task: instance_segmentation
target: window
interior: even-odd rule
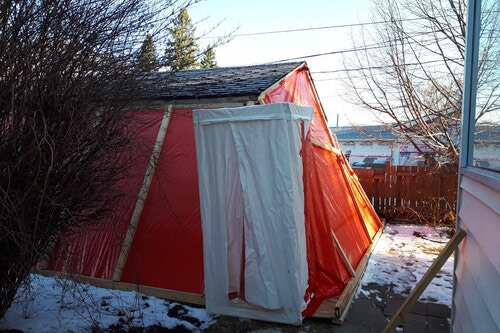
[[[473,134],[470,139],[474,143],[466,145],[473,153],[467,157],[467,165],[491,170],[500,171],[500,119],[500,14],[500,2],[496,0],[482,0],[480,17],[476,16],[476,21],[479,17],[479,22],[475,22],[475,31],[471,34],[474,39],[471,44],[475,49],[470,56],[473,60],[468,65],[472,67],[473,78],[471,78],[470,111],[469,121],[471,122],[470,129]]]

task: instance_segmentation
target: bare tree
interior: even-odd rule
[[[345,60],[348,77],[347,83],[355,97],[355,102],[370,110],[391,126],[398,136],[402,137],[426,158],[436,155],[438,162],[458,162],[459,154],[459,128],[461,113],[463,68],[465,55],[466,7],[466,0],[376,0],[374,20],[383,24],[374,24],[374,29],[370,31],[361,31],[356,56]],[[488,56],[489,61],[480,58],[480,78],[477,86],[491,85],[490,74],[500,61],[498,50],[492,47],[490,42],[498,32],[498,9],[490,7],[485,9],[485,20],[490,20],[489,29],[481,31],[481,38],[486,41],[483,45],[484,52],[488,53],[496,52],[496,57]],[[498,85],[488,91],[488,98],[484,98],[476,114],[477,121],[486,118],[487,114],[498,110]]]
[[[135,134],[130,112],[121,111],[134,100],[144,71],[138,68],[136,59],[145,34],[160,35],[180,12],[196,1],[166,0],[66,0],[5,0],[0,3],[0,319],[9,307],[18,287],[33,266],[43,258],[60,235],[86,227],[108,216],[121,195],[117,185],[126,175],[127,167],[134,156],[128,147]]]

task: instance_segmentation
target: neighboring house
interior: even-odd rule
[[[466,231],[467,235],[460,245],[455,255],[454,282],[452,312],[452,327],[454,332],[478,333],[483,332],[500,332],[500,243],[498,239],[500,232],[500,165],[497,161],[500,154],[498,144],[500,131],[494,131],[488,141],[495,142],[492,150],[483,150],[476,134],[481,129],[474,126],[476,103],[480,103],[485,91],[478,91],[477,83],[478,77],[478,59],[494,62],[498,62],[498,53],[482,54],[480,46],[480,35],[484,36],[481,31],[492,29],[481,23],[481,9],[490,6],[498,11],[498,2],[492,1],[469,0],[468,8],[464,87],[462,132],[457,227]],[[484,153],[496,160],[488,165],[481,165],[476,158]],[[496,110],[492,119],[499,126],[499,111]],[[499,78],[499,67],[495,66],[496,72],[490,76]],[[499,47],[497,38],[494,42],[492,50]],[[482,86],[492,90],[492,86]]]
[[[411,144],[405,143],[393,133],[390,127],[382,125],[371,125],[369,126],[358,126],[330,127],[331,132],[336,135],[338,141],[341,148],[349,159],[351,166],[355,167],[382,167],[388,160],[394,165],[416,165],[423,162],[421,155]],[[421,149],[426,152],[426,147],[422,146]]]
[[[483,125],[476,125],[474,139],[474,155],[473,157],[474,165],[487,168],[500,168],[500,125],[485,126]]]
[[[394,159],[394,148],[397,148],[397,137],[391,133],[389,129],[384,126],[365,126],[355,127],[351,126],[339,127],[330,127],[331,132],[336,135],[338,141],[341,148],[348,158],[350,163],[362,162],[366,158],[373,158],[380,161],[384,161],[388,159]]]
[[[403,137],[398,137],[392,132],[390,127],[383,125],[372,125],[368,126],[354,126],[330,127],[331,132],[336,135],[338,141],[341,148],[348,158],[352,167],[381,167],[386,161],[390,160],[393,165],[425,165],[425,160],[421,153],[411,144],[405,141]],[[476,153],[474,156],[475,165],[482,166],[500,165],[500,126],[483,126],[477,126],[475,144]],[[418,147],[423,152],[432,155],[435,153],[424,145]]]

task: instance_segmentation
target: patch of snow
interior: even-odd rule
[[[427,226],[400,224],[387,224],[372,254],[360,284],[360,288],[370,289],[370,283],[388,286],[396,293],[407,295],[411,292],[449,240],[446,228],[436,228]],[[420,300],[451,306],[451,300],[453,281],[453,256],[451,256],[420,297]],[[375,289],[363,292],[372,294],[379,293]]]
[[[121,325],[125,327],[141,327],[155,325],[160,325],[167,328],[182,326],[193,331],[198,331],[211,325],[213,320],[203,308],[197,308],[130,291],[111,290],[78,283],[71,281],[31,274],[30,281],[18,291],[18,296],[0,323],[0,329],[16,329],[26,332],[73,332],[88,331],[92,328],[106,328],[112,325]]]

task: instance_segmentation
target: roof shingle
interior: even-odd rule
[[[263,91],[304,63],[302,62],[291,62],[287,63],[273,64],[239,67],[221,67],[210,69],[186,70],[175,72],[159,72],[151,75],[145,80],[144,96],[149,98],[170,99],[180,99],[235,96],[254,95],[258,95]]]

